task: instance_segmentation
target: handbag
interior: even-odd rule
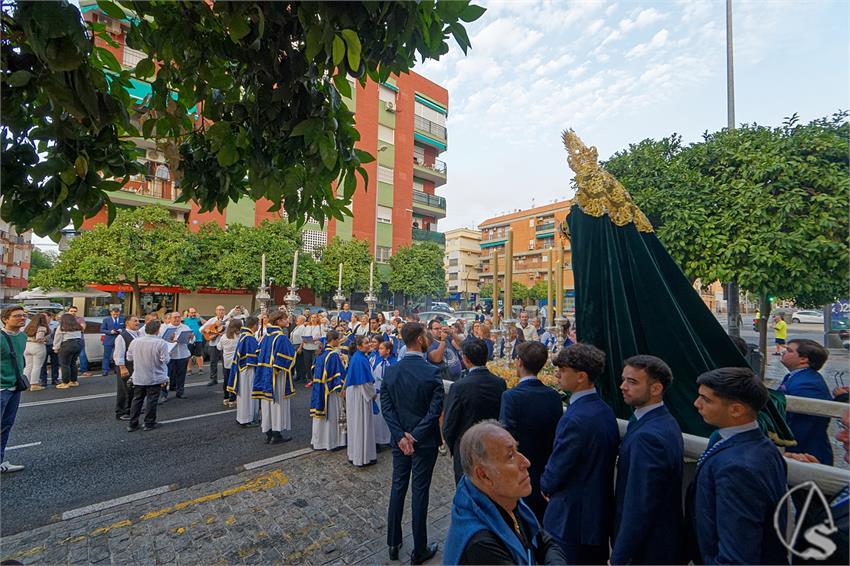
[[[9,335],[4,331],[2,333],[6,341],[10,351],[12,364],[16,375],[16,382],[15,389],[18,391],[26,391],[31,387],[28,379],[22,372],[18,365],[17,356],[13,344]]]

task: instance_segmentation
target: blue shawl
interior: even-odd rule
[[[272,401],[279,401],[293,396],[295,391],[292,381],[292,373],[295,357],[295,351],[291,343],[280,327],[269,325],[266,328],[266,333],[260,344],[257,363],[257,368],[255,372],[252,397]],[[284,380],[282,399],[274,399],[274,389],[279,378]]]
[[[353,355],[348,366],[344,386],[346,387],[359,385],[375,382],[371,369],[370,363],[365,354],[358,350]],[[373,413],[378,414],[377,402],[373,399]]]
[[[257,363],[257,356],[259,348],[258,342],[252,332],[247,328],[243,327],[239,337],[228,377],[226,391],[233,394],[238,394],[239,380],[243,372],[250,367],[256,367]]]

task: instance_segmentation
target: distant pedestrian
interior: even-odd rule
[[[443,405],[444,391],[439,369],[424,359],[428,345],[424,327],[418,323],[406,323],[401,330],[406,347],[406,356],[385,373],[380,395],[383,414],[391,432],[393,447],[393,474],[387,521],[389,558],[397,561],[402,540],[402,523],[404,504],[409,483],[412,488],[412,526],[414,543],[411,555],[411,564],[421,564],[434,556],[438,549],[438,544],[428,544],[427,529],[428,501],[432,476],[437,457],[437,449],[441,444],[439,420]]]
[[[351,324],[352,318],[353,313],[350,311],[350,307],[349,303],[344,303],[341,310],[338,314],[338,318],[337,316],[339,322],[345,321]]]
[[[614,532],[610,561],[611,565],[630,564],[679,564],[683,556],[682,550],[683,524],[682,513],[683,439],[679,425],[664,405],[663,397],[673,380],[673,375],[668,365],[656,356],[638,355],[625,359],[620,389],[625,403],[633,408],[634,412],[620,446],[616,470]]]
[[[143,429],[147,431],[156,428],[157,401],[162,385],[168,382],[169,378],[168,374],[170,357],[168,344],[159,336],[161,324],[158,320],[151,320],[145,326],[144,333],[132,341],[126,353],[126,359],[134,364],[132,377],[133,387],[133,399],[130,412],[130,417],[127,430],[131,432],[138,430],[140,415],[144,412],[144,421]]]
[[[375,380],[376,395],[380,396],[380,392],[383,381],[383,377],[387,369],[398,362],[394,352],[394,345],[392,341],[385,341],[378,346],[378,354],[372,364],[372,374]],[[378,411],[374,416],[375,424],[375,439],[377,447],[387,446],[391,446],[391,439],[390,432],[382,413],[380,409],[380,403],[377,403]]]
[[[519,319],[519,324],[516,325],[518,332],[522,333],[523,341],[538,341],[539,339],[536,328],[529,322],[529,313],[524,310],[520,312]]]
[[[15,422],[22,392],[18,386],[18,376],[22,377],[25,360],[24,353],[26,346],[27,338],[22,330],[26,324],[26,314],[23,307],[15,305],[4,308],[0,314],[0,319],[3,325],[0,343],[0,397],[2,401],[0,412],[0,473],[6,474],[23,470],[25,466],[12,464],[5,459],[5,452],[11,429]]]
[[[506,389],[506,381],[487,370],[487,346],[481,339],[473,338],[462,344],[464,364],[470,368],[465,376],[452,385],[446,397],[443,421],[443,435],[447,446],[452,455],[455,483],[459,482],[463,474],[460,455],[461,437],[471,426],[480,421],[499,418],[502,396]]]
[[[291,326],[289,336],[291,342],[296,351],[296,357],[294,369],[295,376],[294,381],[299,381],[303,380],[309,383],[310,381],[307,377],[312,366],[306,366],[304,362],[304,355],[302,347],[302,337],[306,328],[307,319],[302,315],[295,316],[294,324]]]
[[[609,405],[600,398],[595,386],[605,368],[605,353],[595,347],[587,344],[575,344],[560,350],[554,362],[558,369],[560,389],[571,393],[569,406],[557,424],[557,433],[551,455],[541,479],[541,488],[549,499],[543,522],[544,527],[558,542],[567,557],[567,564],[605,564],[608,560],[609,542],[613,526],[614,493],[612,489],[619,442],[619,431],[615,415]]]
[[[187,373],[192,373],[192,368],[193,362],[200,374],[203,371],[205,342],[201,329],[206,320],[199,315],[196,307],[189,307],[182,321],[195,333],[195,342],[191,344],[190,349],[192,356],[190,360]]]
[[[528,470],[529,462],[518,448],[516,441],[497,421],[482,421],[467,430],[460,442],[460,453],[464,474],[453,499],[450,525],[443,558],[446,565],[465,564],[570,564],[554,540],[542,529],[531,509],[522,501],[531,491]]]
[[[360,336],[355,338],[347,371],[344,385],[345,391],[347,434],[347,452],[349,461],[355,466],[361,467],[377,463],[374,416],[377,412],[375,382],[366,354],[369,348],[369,341],[365,338]]]
[[[230,360],[227,386],[227,390],[230,394],[235,396],[237,409],[236,420],[242,427],[256,426],[259,413],[259,401],[252,397],[253,381],[257,363],[257,354],[259,346],[254,334],[257,330],[259,323],[257,317],[249,316],[245,319],[244,325],[238,320],[230,320],[227,333],[218,346],[226,346],[228,338],[235,330],[239,333],[233,352],[225,351],[225,361]]]
[[[131,344],[140,334],[140,322],[137,316],[129,316],[125,322],[125,327],[115,339],[113,358],[116,368],[116,394],[115,417],[119,420],[129,420],[130,411],[133,397],[133,387],[132,376],[134,369],[134,363],[126,358],[127,350]]]
[[[46,354],[45,361],[42,365],[40,377],[40,385],[47,388],[48,376],[48,362],[50,367],[50,372],[51,384],[55,386],[60,384],[58,355],[53,349],[53,340],[55,331],[59,327],[58,314],[52,313],[46,313],[49,321],[48,325],[49,331],[44,348]]]
[[[80,351],[78,358],[79,362],[79,371],[83,377],[90,377],[93,372],[89,371],[88,360],[84,342],[83,340],[83,347]],[[74,316],[81,328],[81,332],[84,340],[84,334],[87,326],[84,317],[78,316],[78,309],[74,304],[68,307],[67,314],[70,314]]]
[[[537,376],[548,360],[548,352],[541,342],[527,342],[519,345],[517,349],[516,370],[519,381],[516,386],[502,393],[499,420],[510,434],[517,440],[520,452],[530,461],[529,473],[531,479],[532,491],[530,495],[525,497],[525,501],[542,524],[547,504],[541,493],[540,479],[552,451],[558,423],[564,413],[560,395],[557,391],[541,382]]]
[[[48,315],[44,313],[38,313],[32,317],[24,332],[27,338],[26,344],[26,348],[24,352],[25,362],[24,372],[30,384],[30,391],[38,391],[47,388],[46,377],[46,372],[44,383],[40,384],[38,382],[42,373],[42,368],[46,359],[46,354],[45,345],[50,332]]]
[[[235,352],[237,348],[237,344],[241,337],[241,330],[243,326],[242,319],[234,318],[227,323],[225,334],[219,338],[216,348],[220,352],[221,360],[225,377],[225,396],[223,402],[225,406],[234,406],[237,398],[236,392],[230,391],[229,386],[230,375]],[[256,354],[256,347],[254,353]]]
[[[461,360],[462,341],[457,337],[455,328],[451,326],[443,327],[439,319],[434,319],[429,322],[429,329],[433,341],[428,348],[426,360],[440,369],[442,378],[451,381],[455,381],[459,379],[463,370],[463,364]]]
[[[53,345],[54,350],[58,353],[61,370],[61,376],[63,383],[57,386],[57,389],[65,389],[78,386],[78,380],[77,361],[84,347],[83,336],[83,330],[76,317],[69,313],[65,313],[60,320],[60,325],[55,333]]]
[[[292,372],[294,367],[295,351],[283,330],[289,326],[289,316],[285,308],[271,314],[264,338],[259,344],[258,365],[255,371],[252,397],[260,400],[262,420],[262,431],[266,436],[266,442],[274,444],[291,440],[290,432],[292,428],[290,398],[295,395]]]
[[[215,316],[206,321],[201,327],[201,331],[207,342],[207,352],[209,357],[210,369],[208,386],[216,385],[218,382],[218,366],[221,359],[221,353],[217,347],[221,336],[225,333],[227,322],[232,318],[240,311],[239,307],[235,307],[228,312],[222,304],[215,307]],[[223,392],[226,386],[226,373],[222,380],[224,384],[222,388]]]
[[[318,315],[314,313],[309,316],[307,324],[301,331],[301,348],[302,362],[305,369],[305,378],[313,364],[319,345],[320,340],[325,334],[322,328]]]
[[[125,318],[120,315],[120,310],[117,306],[110,309],[110,316],[102,319],[100,331],[102,335],[103,350],[102,363],[102,375],[107,377],[111,368],[115,339],[125,327]]]
[[[773,327],[774,331],[775,351],[772,355],[779,356],[785,348],[787,336],[787,324],[784,320],[784,316],[781,314],[774,315],[774,322]]]

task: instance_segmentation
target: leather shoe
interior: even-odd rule
[[[428,545],[425,552],[419,556],[415,556],[414,553],[411,553],[410,560],[411,565],[417,565],[422,564],[435,556],[440,546],[436,543],[431,543],[433,544]]]
[[[123,415],[116,416],[117,420],[125,421],[129,421],[130,420],[130,416],[125,414]]]
[[[217,384],[218,383],[217,380],[211,380],[205,385],[209,386],[212,386]]]
[[[388,548],[388,552],[390,560],[398,560],[399,558],[399,552],[402,545],[403,544],[398,544],[400,545],[389,546]]]
[[[143,428],[144,431],[148,431],[153,430],[159,427],[160,426],[158,423],[154,423],[149,425],[144,425]]]
[[[138,425],[134,426],[133,427],[132,425],[127,427],[127,431],[130,432],[134,432],[138,430],[139,430],[140,427]]]
[[[176,398],[181,399],[187,399],[188,397],[184,394],[178,394],[177,393]]]

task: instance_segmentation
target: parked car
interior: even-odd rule
[[[794,312],[791,319],[792,323],[815,323],[824,324],[824,315],[822,311],[808,310],[801,310]]]
[[[421,323],[427,325],[432,319],[439,319],[445,325],[450,325],[454,323],[456,319],[452,314],[441,311],[427,311],[418,313],[419,319]]]
[[[455,319],[461,319],[465,320],[468,327],[476,318],[478,314],[474,311],[456,311],[451,315]]]
[[[447,304],[448,303],[435,301],[431,303],[431,310],[435,312],[454,313],[456,310]]]
[[[87,358],[89,362],[96,361],[101,361],[103,358],[103,345],[102,341],[103,335],[100,333],[102,318],[96,317],[83,317],[86,323],[86,327],[84,331],[84,342]]]

